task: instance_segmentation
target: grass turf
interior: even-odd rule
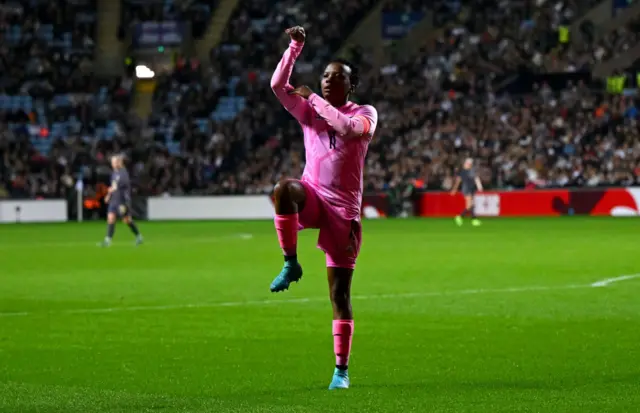
[[[24,225],[0,226],[0,412],[305,412],[635,412],[640,404],[640,279],[629,279],[594,289],[590,284],[600,280],[640,272],[637,237],[640,221],[633,219],[572,219],[490,220],[481,228],[455,227],[451,221],[429,220],[366,221],[364,228],[364,244],[353,288],[356,323],[351,369],[352,388],[344,392],[327,392],[334,364],[323,256],[315,247],[315,232],[302,233],[299,245],[306,276],[287,293],[270,295],[267,286],[280,269],[281,258],[270,222],[190,223],[140,223],[148,243],[137,249],[125,225],[118,225],[114,247],[103,250],[95,246],[105,231],[102,224]]]

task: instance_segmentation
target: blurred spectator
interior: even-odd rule
[[[579,66],[587,68],[592,66],[600,62],[603,62],[625,53],[640,42],[640,17],[632,20],[625,26],[616,29],[611,32],[599,37],[592,35],[585,36],[585,42],[574,42],[566,47],[561,47],[556,49],[548,55],[545,64],[545,69],[549,71],[574,71]]]
[[[95,138],[108,140],[125,134],[130,122],[127,113],[133,85],[129,78],[115,79],[100,79],[95,76],[92,62],[96,13],[95,1],[91,0],[32,2],[29,6],[16,3],[3,3],[0,9],[0,30],[3,40],[0,50],[0,174],[3,184],[0,193],[18,197],[61,197],[74,183],[72,178],[84,164],[89,163],[84,150]]]
[[[195,0],[191,1],[169,0],[112,0],[122,2],[120,21],[120,26],[118,30],[118,34],[121,39],[125,38],[128,32],[133,29],[136,24],[146,22],[160,22],[171,21],[188,23],[191,28],[193,36],[197,38],[202,37],[205,32],[210,20],[212,12],[215,8],[216,2],[212,0]]]

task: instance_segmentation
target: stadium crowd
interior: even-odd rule
[[[78,0],[71,2],[59,0],[55,1],[34,1],[28,4],[7,1],[0,5],[0,31],[2,38],[0,49],[0,183],[0,197],[61,197],[73,188],[74,180],[79,171],[95,172],[95,154],[92,149],[100,146],[102,141],[125,135],[131,123],[127,111],[130,103],[133,84],[131,77],[104,79],[96,76],[93,64],[96,5],[94,0]]]
[[[127,151],[138,194],[211,194],[268,193],[281,176],[300,176],[305,163],[300,128],[278,104],[269,87],[269,79],[287,44],[283,29],[296,23],[308,28],[307,42],[291,83],[317,86],[318,74],[372,1],[351,0],[341,5],[341,19],[330,18],[324,7],[292,2],[277,3],[275,7],[261,0],[242,1],[227,27],[222,44],[211,52],[210,63],[180,57],[173,75],[160,77],[154,99],[154,110],[145,129],[127,115],[132,87],[131,78],[112,79],[104,84],[89,73],[90,57],[70,52],[77,43],[91,47],[93,20],[79,25],[72,19],[81,13],[57,13],[69,17],[52,36],[54,40],[71,33],[70,42],[54,47],[51,41],[40,41],[36,31],[49,21],[42,9],[3,9],[0,20],[5,38],[21,26],[17,39],[0,48],[1,82],[0,111],[0,180],[0,196],[59,196],[72,189],[74,179],[80,172],[87,183],[94,183],[108,174],[107,155],[115,151]],[[531,9],[503,4],[500,13],[482,13],[490,8],[480,0],[472,2],[437,2],[434,7],[447,7],[444,34],[414,59],[376,69],[363,52],[352,57],[362,73],[356,100],[374,105],[379,113],[379,127],[370,147],[365,178],[366,190],[388,190],[419,181],[431,189],[450,189],[453,173],[467,155],[478,158],[480,173],[486,187],[551,187],[573,185],[614,185],[640,183],[640,150],[637,98],[608,95],[584,82],[567,83],[560,90],[541,81],[526,93],[515,95],[499,88],[504,75],[527,69],[544,72],[545,57],[555,53],[558,24],[566,22],[594,2],[565,2],[562,8],[549,1]],[[421,10],[423,2],[389,2],[387,10]],[[18,69],[34,60],[40,62],[34,78]],[[52,10],[71,3],[53,2]],[[584,66],[572,61],[573,71]]]
[[[539,2],[524,2],[502,1],[496,6],[494,1],[475,0],[442,24],[445,29],[439,41],[436,52],[442,65],[455,66],[462,66],[477,73],[485,73],[493,75],[512,72],[522,67],[540,72],[571,72],[585,70],[599,60],[592,54],[578,53],[571,45],[568,27],[572,21],[598,2],[598,0],[590,0],[570,2],[543,1]],[[609,55],[614,52],[613,45],[604,44]]]
[[[557,47],[540,61],[546,71],[574,71],[582,69],[587,70],[598,63],[607,61],[626,52],[640,42],[640,18],[636,18],[629,21],[626,25],[616,28],[610,32],[598,33],[596,29],[584,29],[581,41],[568,43],[562,47]]]
[[[209,0],[178,1],[150,0],[122,0],[120,25],[118,29],[118,35],[122,40],[127,36],[137,23],[170,21],[175,20],[189,22],[192,34],[198,39],[204,34],[210,19],[211,14],[217,2]]]

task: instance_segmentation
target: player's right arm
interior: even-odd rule
[[[114,191],[115,192],[116,191],[118,187],[118,183],[116,179],[112,179],[111,185],[109,188],[107,193],[105,197],[105,202],[107,202],[108,203]]]
[[[289,80],[296,60],[302,51],[304,45],[305,35],[305,30],[301,27],[297,26],[286,30],[291,39],[288,49],[284,53],[271,79],[271,87],[274,93],[282,105],[301,123],[305,123],[309,117],[309,106],[307,101],[301,97],[290,93],[294,88],[290,85]]]
[[[451,195],[455,195],[456,194],[458,189],[461,182],[461,180],[460,176],[456,176],[454,184],[451,191]]]

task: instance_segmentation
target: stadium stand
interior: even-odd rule
[[[0,51],[1,76],[0,85],[0,130],[3,152],[1,169],[6,192],[11,192],[13,196],[57,196],[63,188],[57,178],[70,175],[72,166],[77,168],[90,141],[109,140],[126,133],[128,123],[127,112],[132,90],[132,79],[125,77],[118,79],[100,79],[95,77],[92,63],[96,14],[95,2],[91,0],[61,1],[33,1],[28,3],[8,2],[1,6],[0,24],[3,35],[3,45]],[[48,159],[57,160],[58,164],[50,164]],[[72,147],[77,153],[71,155]]]
[[[417,0],[407,2],[398,0],[386,0],[384,5],[383,12],[390,13],[401,13],[406,14],[417,13],[421,13],[427,16],[432,15],[436,25],[446,24],[447,22],[455,20],[456,16],[461,12],[463,5],[466,5],[467,1],[454,0],[444,1],[443,0],[430,2],[424,2]]]
[[[425,45],[444,30],[455,28],[458,35],[464,34],[481,38],[484,44],[498,38],[502,43],[511,42],[518,44],[522,39],[535,44],[536,49],[549,49],[559,42],[558,29],[578,19],[592,10],[602,1],[591,0],[568,2],[543,1],[537,2],[514,2],[510,1],[494,2],[478,0],[476,1],[450,1],[431,3],[428,9],[417,5],[412,9],[422,11],[424,19],[433,23],[422,26],[422,31],[411,37],[412,43],[418,44],[418,49]],[[390,6],[387,10],[393,11],[398,9]],[[391,5],[404,3],[389,1]],[[403,12],[408,13],[407,9],[402,7]]]
[[[372,2],[350,1],[345,6],[344,20],[329,20],[327,14],[320,5],[302,3],[298,4],[278,3],[275,8],[265,1],[247,1],[240,4],[225,32],[223,43],[211,52],[211,72],[204,83],[192,82],[192,76],[202,76],[201,70],[190,70],[192,64],[180,65],[170,81],[164,78],[160,80],[155,99],[156,110],[152,120],[157,132],[163,134],[172,152],[176,150],[175,128],[177,114],[165,109],[179,100],[181,105],[189,108],[190,113],[198,115],[189,117],[190,127],[195,127],[199,133],[209,133],[211,121],[222,122],[233,120],[244,109],[264,102],[268,96],[263,88],[277,62],[286,42],[282,41],[282,31],[296,22],[306,26],[310,32],[319,32],[315,39],[311,35],[304,56],[309,61],[299,61],[298,72],[312,74],[312,67],[327,60],[339,46],[341,35],[353,27]],[[210,114],[205,112],[204,107],[194,108],[205,104],[200,95],[206,96],[206,108],[213,108]],[[185,75],[185,68],[189,68],[190,75]],[[161,121],[159,113],[163,113]]]
[[[476,1],[469,10],[456,16],[456,20],[447,22],[444,37],[447,50],[445,52],[450,58],[468,65],[473,64],[472,71],[479,72],[503,73],[518,70],[522,65],[539,72],[558,71],[577,71],[590,62],[569,61],[564,66],[544,67],[547,62],[555,60],[551,57],[567,47],[570,36],[564,32],[571,21],[594,5],[595,1],[578,2],[572,3],[539,2],[535,5],[524,2],[502,2],[498,8],[492,7],[492,2]]]
[[[164,0],[120,0],[124,3],[121,9],[121,23],[119,31],[119,35],[121,38],[125,37],[131,27],[137,23],[146,22],[153,22],[172,21],[185,22],[190,24],[193,36],[197,38],[201,37],[205,31],[212,13],[215,7],[215,2],[210,0],[188,1]]]
[[[640,40],[638,33],[638,29],[640,29],[640,15],[625,24],[610,31],[599,35],[587,36],[581,36],[582,41],[569,43],[564,46],[558,48],[548,55],[545,61],[545,69],[548,71],[574,71],[580,68],[588,69],[606,66],[607,62],[623,54],[629,55],[633,48]],[[634,58],[639,56],[628,56]]]
[[[362,49],[355,48],[351,59],[360,66],[363,78],[356,100],[374,105],[380,113],[380,124],[368,156],[365,182],[367,190],[388,190],[419,179],[429,188],[449,188],[453,171],[465,156],[477,156],[486,187],[543,187],[573,185],[605,185],[637,183],[640,172],[636,167],[640,158],[636,98],[604,93],[602,87],[587,74],[592,64],[551,67],[545,59],[558,51],[558,24],[569,21],[594,2],[566,3],[562,8],[550,1],[539,8],[503,7],[501,13],[482,13],[488,6],[481,0],[473,2],[442,2],[432,7],[449,7],[444,31],[414,57],[377,67]],[[317,73],[340,46],[340,40],[362,16],[361,2],[348,2],[343,20],[327,21],[327,13],[304,2],[279,3],[273,8],[264,1],[241,1],[225,32],[223,43],[211,51],[209,63],[185,56],[178,56],[173,74],[158,76],[149,124],[134,140],[125,126],[119,129],[107,125],[127,125],[127,120],[115,121],[112,109],[102,127],[90,127],[97,123],[95,99],[82,106],[92,121],[81,129],[85,136],[99,138],[89,159],[102,166],[104,155],[115,149],[127,149],[132,158],[132,174],[138,182],[140,194],[213,194],[268,193],[280,176],[300,176],[305,161],[298,125],[280,108],[268,85],[270,77],[287,43],[282,31],[290,25],[301,24],[308,28],[308,41],[295,69],[293,84],[317,85]],[[116,106],[118,86],[127,83],[127,78],[109,88],[96,90],[108,107]],[[11,153],[54,153],[39,139]],[[422,10],[420,2],[409,3],[387,2],[386,10]],[[12,76],[4,76],[16,87],[25,83]],[[68,144],[60,144],[54,150],[72,152]],[[131,88],[122,87],[123,101],[130,96]],[[546,75],[550,68],[569,73]],[[3,111],[4,117],[17,116],[15,110]],[[75,135],[65,129],[54,136]],[[66,113],[50,119],[66,119]],[[53,134],[53,121],[46,123]],[[633,36],[624,39],[631,46]],[[580,68],[585,74],[573,76]]]
[[[435,2],[427,4],[418,0],[411,1],[389,0],[385,0],[385,3],[383,7],[383,11],[386,12],[410,13],[415,12],[422,12],[433,8],[438,9],[440,8],[443,2]],[[451,4],[460,2],[455,1]]]
[[[495,151],[507,150],[511,154],[517,153],[521,136],[512,141],[514,131],[497,119],[516,119],[535,110],[529,125],[521,133],[534,126],[541,132],[544,122],[566,112],[579,117],[599,109],[599,115],[592,129],[603,130],[602,119],[606,117],[606,96],[583,90],[584,111],[577,112],[557,105],[558,100],[542,98],[536,92],[516,98],[493,96],[490,81],[479,76],[484,73],[493,75],[496,71],[515,71],[522,65],[533,68],[517,53],[494,54],[507,34],[518,34],[523,20],[508,23],[513,31],[503,30],[490,38],[489,47],[481,51],[486,59],[485,66],[479,65],[478,53],[466,56],[474,65],[461,65],[459,60],[447,60],[459,54],[459,48],[475,42],[473,32],[453,25],[443,38],[419,58],[406,63],[384,66],[380,74],[373,71],[364,76],[360,99],[374,104],[381,111],[381,126],[370,150],[367,189],[384,189],[418,176],[424,177],[429,187],[440,187],[462,156],[476,152],[461,139],[447,147],[451,151],[446,160],[432,160],[435,142],[450,142],[442,138],[462,135],[473,141],[488,128],[497,135],[510,137],[503,146],[497,145]],[[273,110],[274,99],[268,91],[268,80],[286,43],[281,36],[281,30],[299,20],[294,8],[289,10],[295,17],[288,21],[286,14],[269,17],[267,9],[255,4],[240,11],[227,32],[226,41],[219,49],[212,51],[212,71],[196,88],[204,88],[205,93],[186,94],[187,99],[196,99],[199,104],[184,104],[203,117],[207,108],[215,107],[211,122],[203,118],[186,117],[193,123],[187,127],[191,146],[202,141],[199,152],[206,153],[208,148],[215,148],[216,166],[210,167],[206,177],[214,183],[200,190],[228,193],[241,192],[267,192],[282,173],[295,176],[300,174],[303,167],[298,127],[283,111]],[[554,185],[567,184],[564,173],[552,166],[569,157],[561,154],[544,161],[531,159],[518,163],[519,173],[515,177],[512,157],[494,161],[494,153],[484,164],[484,179],[496,186]],[[564,15],[573,16],[582,9],[546,7],[549,25],[539,25],[535,35],[544,34],[549,43],[536,42],[530,45],[531,51],[545,53],[557,45],[557,29],[551,23]],[[307,56],[329,56],[318,51],[312,33],[296,71],[298,83],[313,79],[304,75],[319,71],[324,60]],[[166,96],[159,87],[158,101],[177,102],[176,90],[190,90],[175,78],[171,83],[175,94]],[[499,19],[487,15],[483,28],[500,27],[509,20],[506,14]],[[486,96],[491,96],[501,109],[492,117],[486,118]],[[175,155],[184,138],[171,136]],[[606,173],[597,182],[612,183],[615,179]],[[586,148],[579,143],[572,150],[580,155]],[[417,156],[416,147],[424,148],[425,157]],[[536,164],[546,165],[544,172],[537,173]],[[521,104],[504,106],[510,99]],[[466,125],[467,119],[474,119],[473,127]],[[280,21],[276,29],[268,21]],[[397,10],[397,6],[390,2],[388,8]],[[457,38],[463,35],[468,36],[462,42]],[[476,23],[468,18],[464,24]],[[551,127],[545,132],[555,134]],[[541,93],[547,93],[547,88],[541,88]],[[536,136],[538,146],[541,138]]]

